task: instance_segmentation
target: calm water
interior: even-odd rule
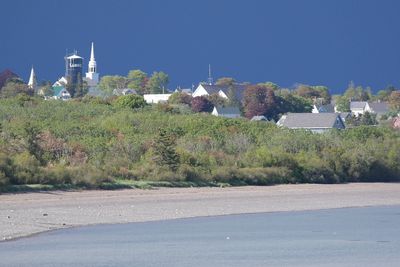
[[[209,267],[216,266],[388,266],[400,266],[400,206],[325,210],[305,212],[289,212],[211,217],[119,225],[107,225],[61,230],[42,234],[34,237],[0,243],[0,266],[32,266],[36,267],[51,266],[186,266],[194,267],[201,266]]]

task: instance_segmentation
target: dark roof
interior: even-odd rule
[[[221,90],[222,91],[228,96],[228,91],[229,93],[230,86],[222,85],[218,85],[212,84],[212,85],[204,83],[202,83],[203,88],[206,90],[209,95],[214,94],[219,94],[217,93]],[[241,84],[233,84],[233,86],[235,90],[236,96],[239,101],[241,101],[243,97],[244,91],[246,89],[247,85]]]
[[[238,107],[215,107],[219,115],[236,114],[240,115],[240,111]]]
[[[372,112],[377,113],[385,113],[389,112],[389,107],[388,103],[384,102],[372,102],[374,103],[369,103],[370,109],[371,107]]]
[[[282,116],[282,118],[278,121],[278,125],[281,125],[290,128],[333,128],[338,118],[344,126],[343,122],[339,114],[335,113],[289,113]]]
[[[364,109],[364,108],[367,103],[368,102],[362,101],[351,101],[350,104],[350,109]]]
[[[316,106],[320,113],[333,113],[335,112],[334,105],[330,104],[325,104],[327,105],[316,105]]]

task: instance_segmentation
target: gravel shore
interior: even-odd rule
[[[358,183],[356,184],[322,185],[309,184],[295,185],[283,185],[262,187],[200,188],[160,188],[149,190],[136,189],[115,191],[104,191],[100,190],[75,192],[66,192],[60,191],[37,193],[9,194],[0,195],[0,240],[8,240],[50,230],[71,227],[94,224],[107,224],[137,222],[204,216],[210,216],[249,213],[308,210],[385,205],[400,205],[400,183]]]

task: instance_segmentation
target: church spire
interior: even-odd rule
[[[28,87],[32,89],[36,89],[37,85],[37,83],[36,74],[35,74],[33,66],[32,65],[30,76],[28,83]]]
[[[91,43],[91,48],[90,59],[88,63],[88,71],[86,74],[86,75],[85,79],[89,87],[96,87],[99,81],[99,73],[97,73],[97,64],[95,59],[94,50],[94,42]]]
[[[95,61],[94,52],[94,44],[92,41],[91,46],[91,54],[90,61]]]
[[[91,73],[96,73],[96,69],[97,65],[95,60],[94,51],[94,44],[92,41],[91,46],[91,53],[90,60],[88,64],[88,72]]]

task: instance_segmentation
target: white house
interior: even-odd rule
[[[54,93],[52,98],[54,99],[63,100],[65,101],[71,99],[71,96],[69,92],[62,86],[53,86],[53,89]]]
[[[365,112],[374,113],[380,116],[388,112],[389,112],[389,107],[388,103],[384,102],[375,102],[357,101],[353,101],[351,102],[350,103],[350,108],[351,112],[353,115],[358,116],[364,114]]]
[[[67,85],[68,82],[66,78],[64,77],[59,78],[52,86],[54,87],[55,86],[63,86]]]
[[[350,108],[351,112],[353,115],[358,116],[363,114],[366,112],[371,112],[371,110],[369,106],[368,102],[364,101],[351,101],[350,104]]]
[[[214,107],[214,108],[211,114],[215,116],[230,118],[239,118],[241,117],[239,108],[235,107]]]
[[[154,104],[162,102],[167,102],[171,94],[144,94],[143,96],[145,100],[148,104]]]
[[[228,99],[228,96],[230,88],[229,86],[212,84],[200,83],[192,95],[193,97],[202,96],[207,96],[211,95],[216,94],[223,98]],[[237,100],[241,101],[242,100],[244,91],[246,87],[246,85],[240,84],[234,84],[233,87],[234,88]]]
[[[282,116],[280,120],[277,123],[278,126],[285,127],[292,129],[305,129],[309,130],[313,132],[320,133],[336,128],[337,129],[345,129],[345,125],[340,115],[336,113],[289,113]]]

